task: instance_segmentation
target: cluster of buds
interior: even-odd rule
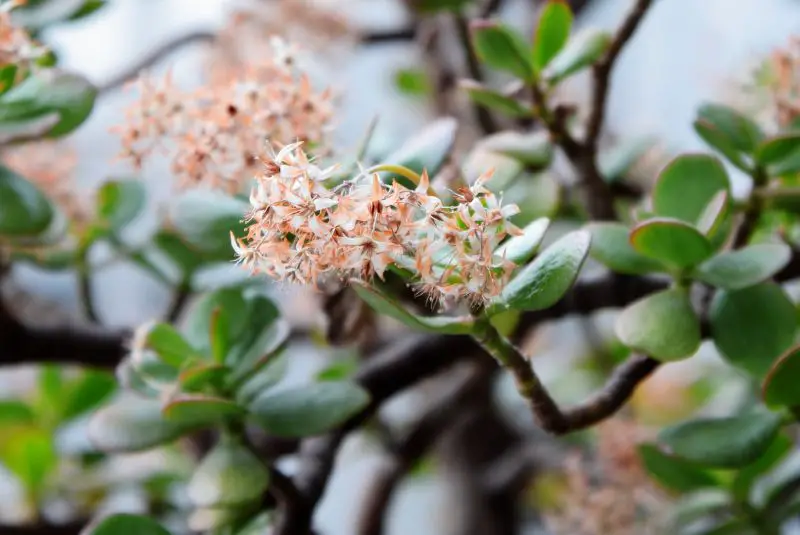
[[[229,18],[227,24],[218,32],[209,59],[209,73],[213,81],[229,79],[244,67],[259,63],[262,59],[264,49],[269,46],[269,39],[277,34],[291,42],[302,43],[305,49],[324,51],[328,57],[332,47],[352,42],[355,33],[346,20],[339,12],[339,4],[330,1],[280,0],[266,3],[261,0],[252,0],[240,3]]]
[[[26,0],[11,0],[9,1],[0,1],[0,68],[14,65],[24,72],[31,69],[37,60],[47,52],[46,48],[34,41],[26,30],[17,26],[13,23],[11,11],[15,8],[26,3]]]
[[[176,87],[169,73],[160,83],[145,76],[138,81],[141,97],[127,110],[125,124],[114,129],[121,137],[123,148],[122,157],[131,161],[138,170],[154,151],[160,150],[170,157],[172,170],[181,187],[204,185],[235,193],[259,170],[258,157],[266,138],[300,139],[319,146],[325,142],[332,118],[332,104],[330,91],[315,92],[308,77],[296,67],[292,49],[276,37],[272,42],[272,53],[259,63],[241,71],[236,75],[195,90],[185,91]]]
[[[423,174],[414,190],[395,182],[386,185],[376,173],[366,171],[332,188],[325,186],[336,168],[322,169],[309,160],[299,142],[285,146],[266,160],[251,194],[252,209],[247,216],[249,227],[245,239],[231,239],[239,260],[254,272],[264,273],[276,279],[316,286],[330,279],[342,281],[354,278],[365,281],[383,277],[388,268],[395,267],[412,276],[410,283],[434,305],[453,298],[478,307],[496,296],[511,276],[515,264],[495,254],[495,249],[506,236],[522,233],[508,219],[519,212],[515,205],[504,205],[485,185],[492,172],[480,176],[472,186],[457,191],[454,205],[447,205],[431,190],[427,175]]]
[[[786,48],[774,50],[769,63],[770,77],[768,85],[775,108],[778,125],[783,128],[788,126],[800,118],[800,38],[794,36]]]

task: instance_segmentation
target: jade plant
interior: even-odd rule
[[[9,288],[20,269],[74,276],[82,314],[77,321],[49,323],[7,292],[0,303],[0,364],[33,366],[35,381],[0,400],[0,463],[20,487],[17,521],[0,517],[0,531],[17,534],[162,535],[202,532],[217,535],[318,534],[318,512],[346,438],[361,436],[389,459],[388,468],[376,468],[372,492],[358,497],[358,534],[385,533],[393,494],[405,477],[451,476],[464,501],[447,533],[516,534],[541,521],[520,511],[538,510],[553,533],[646,533],[658,508],[659,529],[676,533],[778,535],[800,514],[796,427],[800,414],[798,316],[793,280],[800,277],[800,100],[800,55],[791,49],[774,54],[757,80],[776,114],[772,121],[721,102],[700,104],[692,127],[706,149],[664,156],[654,167],[652,139],[606,140],[606,105],[615,64],[655,2],[636,0],[616,31],[572,27],[584,2],[547,0],[532,13],[530,29],[503,22],[503,1],[405,1],[414,25],[387,32],[358,28],[331,12],[287,1],[241,7],[220,32],[183,35],[118,77],[100,85],[59,66],[58,55],[43,42],[49,27],[103,14],[106,2],[57,0],[2,3],[0,31],[0,280]],[[402,66],[394,76],[399,93],[429,104],[435,117],[407,139],[379,139],[380,120],[363,126],[358,147],[343,149],[335,143],[339,95],[317,82],[306,56],[414,39],[430,26],[438,37],[420,48],[429,69]],[[137,94],[112,128],[129,175],[112,176],[87,193],[71,181],[66,138],[94,114],[97,100],[130,80]],[[118,263],[141,272],[173,297],[161,316],[122,328],[110,327],[99,305],[97,276]],[[577,361],[564,358],[557,378],[545,370],[540,332],[577,316],[593,351]],[[176,76],[139,73],[184,44],[198,40],[212,43],[201,84],[186,88]],[[568,450],[611,462],[635,498],[610,498],[590,465],[568,465],[572,486],[548,485],[547,466],[561,467]],[[168,200],[156,202],[147,185],[152,162],[164,156],[174,188]],[[623,420],[642,435],[604,450],[603,424]],[[677,365],[692,371],[691,387],[651,393]],[[387,417],[387,402],[410,392],[418,396],[410,418]],[[144,498],[136,510],[114,510],[112,497],[121,488],[136,488]],[[588,106],[564,98],[566,82],[584,76],[590,81]],[[136,473],[115,472],[134,452],[152,461]],[[605,505],[580,505],[574,492],[597,496]],[[559,517],[550,508],[556,498],[568,504]],[[657,495],[645,511],[637,509],[646,493]],[[463,70],[448,59],[451,52],[463,59]],[[569,514],[584,527],[565,528]]]

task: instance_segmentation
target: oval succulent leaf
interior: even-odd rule
[[[454,145],[458,126],[457,120],[452,117],[443,117],[427,125],[404,143],[394,152],[384,159],[384,163],[405,167],[419,174],[426,170],[430,176],[435,176],[452,150]],[[395,180],[408,187],[414,187],[407,178],[397,175],[389,174],[382,179],[387,182]]]
[[[85,531],[81,532],[81,535],[169,535],[171,534],[157,522],[151,518],[145,516],[123,513],[108,516],[98,522],[87,527]]]
[[[536,71],[543,69],[561,50],[568,41],[573,18],[569,4],[564,0],[549,0],[541,12],[535,34],[533,49],[533,65]]]
[[[471,332],[474,324],[471,318],[439,316],[422,316],[413,314],[390,296],[378,288],[362,281],[351,280],[352,287],[362,300],[379,313],[384,314],[410,327],[418,330],[448,334],[466,334]]]
[[[759,145],[756,152],[756,160],[761,166],[765,166],[780,164],[788,159],[792,159],[800,154],[800,133],[796,132],[786,134],[774,137],[766,140]]]
[[[591,234],[584,230],[577,230],[564,235],[544,250],[538,257],[519,272],[508,284],[489,309],[490,315],[507,309],[526,310],[539,310],[548,308],[558,302],[572,286],[577,278],[591,245]]]
[[[717,349],[732,364],[746,370],[756,377],[763,377],[771,367],[774,361],[794,343],[797,329],[797,318],[794,305],[781,287],[774,283],[764,282],[744,289],[719,291],[712,301],[709,312],[712,336]]]
[[[769,279],[783,268],[789,261],[791,257],[791,250],[787,245],[778,243],[763,243],[751,245],[739,250],[723,252],[713,257],[697,267],[694,273],[694,277],[702,281],[717,287],[730,290],[743,289]]]
[[[146,192],[143,182],[131,180],[112,180],[103,184],[97,192],[97,213],[100,220],[108,229],[114,232],[118,232],[136,218],[144,210],[146,199]]]
[[[763,410],[758,410],[751,413],[727,418],[704,418],[678,424],[665,429],[659,435],[658,442],[668,454],[705,466],[716,468],[738,468],[756,461],[769,447],[780,429],[781,417],[777,414]]]
[[[566,78],[590,66],[602,58],[610,46],[613,38],[608,32],[592,29],[586,29],[570,39],[560,52],[552,59],[543,71],[543,75],[553,86]]]
[[[655,215],[679,219],[688,223],[695,224],[715,195],[721,190],[730,191],[730,184],[728,176],[721,162],[714,156],[703,154],[685,154],[675,158],[661,171],[653,190],[653,206]]]
[[[643,255],[675,268],[682,269],[688,268],[699,264],[709,257],[713,252],[711,244],[705,236],[695,227],[677,219],[669,218],[655,218],[643,222],[634,227],[630,235],[630,242],[634,250]]]
[[[751,171],[751,167],[748,157],[734,147],[726,135],[718,128],[715,125],[704,119],[698,119],[693,122],[694,130],[708,145],[721,153],[730,162],[739,169],[749,174]]]
[[[629,229],[625,224],[609,222],[597,222],[588,224],[586,228],[592,233],[592,245],[590,251],[592,257],[613,271],[625,274],[642,274],[663,271],[665,267],[657,261],[638,253],[631,245],[629,241]]]
[[[494,254],[511,261],[518,265],[523,265],[534,257],[543,239],[550,222],[549,218],[538,218],[522,229],[522,235],[512,237],[495,250]]]
[[[100,409],[90,420],[88,431],[89,439],[100,450],[106,452],[132,452],[145,450],[174,440],[196,427],[178,422],[166,420],[162,415],[160,403],[156,400],[126,399]]]
[[[54,217],[54,212],[51,203],[40,190],[29,181],[4,166],[0,166],[0,235],[17,236],[36,236],[46,231]]]
[[[188,484],[187,495],[195,507],[206,508],[214,508],[224,506],[236,506],[258,499],[266,489],[269,483],[269,472],[262,462],[244,445],[230,438],[223,438],[203,459]]]
[[[146,342],[148,347],[157,353],[164,362],[174,367],[180,367],[186,359],[192,356],[195,352],[194,348],[190,345],[176,329],[170,325],[165,323],[157,323],[152,326],[148,332]]]
[[[762,396],[766,404],[773,406],[779,406],[796,407],[800,406],[800,388],[798,388],[798,378],[800,378],[800,345],[795,345],[778,358],[769,370],[763,382],[762,389]]]
[[[715,127],[718,131],[724,135],[730,146],[739,151],[750,154],[754,152],[757,146],[764,139],[764,134],[754,121],[729,106],[712,103],[703,103],[698,110],[698,118],[707,122]]]
[[[670,361],[682,359],[693,355],[697,350],[701,341],[700,325],[686,291],[681,289],[669,289],[646,297],[630,305],[618,316],[615,326],[616,334],[623,343],[632,349],[643,352],[659,360]]]
[[[463,80],[459,82],[459,87],[466,92],[472,101],[482,106],[511,117],[521,118],[534,116],[531,108],[523,104],[516,99],[505,95],[497,91],[492,90],[473,80]]]
[[[553,146],[547,134],[543,132],[525,133],[510,131],[496,133],[481,140],[480,147],[515,159],[529,167],[540,169],[550,165],[553,154]]]
[[[226,399],[211,396],[196,394],[182,394],[169,401],[162,409],[164,416],[169,420],[184,423],[188,425],[207,425],[244,415],[245,409],[236,403]]]
[[[707,471],[691,463],[665,454],[655,444],[643,444],[638,447],[638,453],[646,470],[657,482],[667,489],[682,493],[692,492],[700,489],[716,487],[720,482]]]
[[[342,423],[366,407],[370,400],[369,393],[355,383],[344,381],[325,381],[272,393],[268,392],[256,398],[249,407],[252,415],[270,434],[286,437],[300,437],[320,434]]]
[[[531,80],[533,75],[533,65],[528,55],[527,46],[521,38],[511,29],[495,21],[479,20],[474,22],[470,25],[472,46],[478,58],[491,68],[509,72],[523,80]]]

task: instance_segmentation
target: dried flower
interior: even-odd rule
[[[230,79],[244,68],[263,61],[263,49],[270,47],[270,39],[274,36],[280,36],[290,42],[303,43],[304,47],[313,50],[325,51],[326,56],[330,57],[331,45],[347,43],[355,34],[344,19],[337,11],[338,5],[329,1],[330,6],[321,5],[320,1],[312,2],[305,0],[279,0],[267,3],[260,0],[240,2],[241,6],[233,11],[226,26],[218,33],[209,61],[209,71],[212,82]]]
[[[260,168],[258,156],[267,138],[298,139],[317,144],[324,143],[331,123],[332,109],[330,92],[314,92],[307,76],[296,68],[290,59],[292,52],[280,39],[272,39],[272,55],[232,77],[193,91],[185,91],[177,88],[169,74],[158,83],[144,75],[139,81],[140,98],[128,109],[126,124],[114,129],[121,136],[123,148],[122,156],[139,168],[154,151],[161,150],[171,156],[172,170],[178,179],[180,186],[205,185],[236,193]]]
[[[786,48],[773,51],[769,63],[770,76],[768,82],[768,88],[772,95],[777,121],[780,127],[785,127],[800,118],[800,38],[793,37]]]
[[[445,206],[437,196],[429,191],[429,179],[424,173],[414,191],[396,183],[384,184],[377,174],[364,172],[332,189],[324,185],[336,168],[320,169],[306,155],[300,142],[283,147],[268,158],[252,192],[247,237],[231,240],[240,262],[253,271],[267,274],[273,278],[317,286],[327,278],[338,280],[383,278],[387,269],[394,266],[414,272],[412,284],[432,302],[437,303],[445,298],[455,298],[477,306],[485,303],[498,294],[510,277],[515,265],[493,253],[502,239],[522,232],[508,220],[519,210],[513,205],[504,205],[484,184],[491,176],[491,172],[480,177],[455,206]]]
[[[565,464],[567,484],[562,505],[548,514],[546,519],[549,526],[556,534],[573,535],[594,535],[604,533],[619,535],[654,535],[660,532],[669,501],[665,494],[654,485],[641,464],[637,450],[637,445],[648,437],[636,423],[618,418],[614,418],[604,422],[597,427],[598,439],[594,459],[572,455]]]
[[[13,24],[11,12],[14,8],[25,4],[27,0],[11,0],[9,1],[0,1],[0,68],[4,68],[10,65],[16,65],[19,69],[18,76],[35,67],[35,62],[46,53],[47,49],[32,39],[26,30]]]

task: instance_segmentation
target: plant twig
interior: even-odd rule
[[[141,71],[150,67],[156,64],[180,49],[187,45],[196,43],[213,42],[216,38],[216,33],[202,30],[189,33],[171,40],[158,47],[104,83],[98,86],[98,93],[103,94],[119,88],[130,80],[135,78]]]
[[[165,315],[165,320],[170,323],[174,323],[180,318],[181,314],[188,303],[192,294],[190,281],[183,281],[175,291],[171,302]]]
[[[484,78],[478,59],[470,42],[470,37],[468,24],[463,15],[455,14],[454,19],[458,38],[460,42],[465,58],[468,73],[471,78],[480,83]],[[496,120],[492,113],[485,107],[473,102],[472,109],[479,126],[484,134],[491,134],[497,132],[499,128]]]
[[[8,525],[0,524],[0,533],[3,535],[79,535],[85,526],[86,521],[78,521],[65,524],[57,524],[41,523],[29,525]]]
[[[592,104],[588,122],[585,143],[587,149],[593,156],[596,152],[598,140],[603,124],[605,116],[606,104],[613,67],[624,47],[633,36],[654,0],[636,0],[635,5],[617,31],[609,48],[604,56],[593,68],[593,79]]]
[[[561,435],[588,427],[612,415],[619,410],[630,397],[637,386],[651,374],[660,364],[657,360],[644,356],[634,356],[616,369],[602,390],[583,403],[567,411],[563,411],[554,400],[540,380],[528,361],[513,344],[506,339],[488,322],[483,322],[476,337],[484,348],[504,367],[513,374],[519,393],[528,403],[532,413],[538,424],[547,431],[557,435]]]
[[[408,472],[434,444],[446,429],[475,387],[480,384],[481,369],[477,366],[470,366],[452,382],[449,388],[430,404],[428,409],[417,421],[409,432],[400,440],[391,447],[391,456],[384,465],[378,469],[367,493],[367,499],[362,508],[357,531],[357,535],[382,535],[385,531],[386,510],[397,487]]]
[[[414,26],[400,28],[391,30],[366,32],[362,33],[359,40],[362,45],[369,45],[382,44],[413,41],[416,37],[417,31]]]

